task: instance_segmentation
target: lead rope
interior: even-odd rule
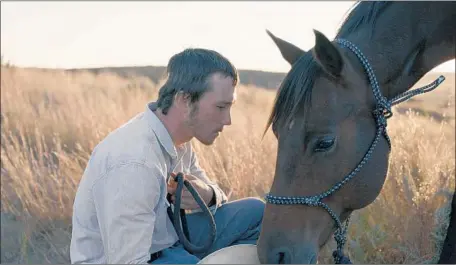
[[[206,252],[211,248],[215,241],[216,237],[216,226],[214,218],[205,202],[204,202],[199,194],[187,180],[184,180],[183,174],[180,172],[174,177],[174,181],[178,183],[176,191],[176,200],[174,206],[174,213],[171,213],[170,207],[168,210],[168,214],[173,216],[170,217],[173,222],[175,229],[180,241],[184,246],[187,251],[191,253],[202,253]],[[211,227],[208,240],[201,246],[197,246],[191,243],[188,238],[189,236],[188,228],[187,228],[185,216],[185,211],[180,208],[182,192],[184,185],[185,185],[196,201],[208,219]],[[182,232],[181,222],[184,229]]]

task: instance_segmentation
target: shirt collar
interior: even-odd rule
[[[168,131],[160,119],[156,115],[153,111],[157,109],[157,102],[151,102],[146,105],[145,115],[148,122],[151,128],[155,134],[160,143],[171,157],[174,159],[178,158],[176,148]],[[185,149],[185,144],[184,147]]]

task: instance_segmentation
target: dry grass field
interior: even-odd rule
[[[72,207],[75,191],[93,147],[108,133],[144,109],[146,103],[156,98],[158,86],[144,78],[121,78],[111,74],[67,73],[55,70],[51,71],[2,67],[1,82],[1,263],[68,263]],[[388,127],[393,146],[389,174],[383,191],[376,201],[368,207],[355,213],[352,218],[349,234],[348,250],[354,263],[434,263],[449,220],[444,218],[455,183],[455,86],[454,73],[449,73],[443,85],[433,92],[418,96],[396,108]],[[194,142],[201,163],[209,175],[216,179],[232,199],[247,196],[263,196],[271,184],[276,159],[276,141],[270,132],[262,140],[262,133],[276,92],[258,88],[240,86],[238,101],[233,109],[233,123],[210,148]],[[332,263],[331,251],[336,243],[331,242],[320,257],[320,263]],[[436,76],[429,74],[419,84],[427,83]]]

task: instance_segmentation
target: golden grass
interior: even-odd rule
[[[144,109],[146,103],[156,98],[158,85],[144,78],[122,78],[109,74],[94,75],[87,73],[68,74],[62,71],[51,71],[11,68],[2,68],[1,87],[1,162],[2,262],[20,263],[68,263],[72,203],[76,188],[92,149],[106,134]],[[443,217],[453,188],[455,172],[454,77],[448,76],[448,80],[436,91],[430,103],[426,101],[427,95],[415,97],[419,99],[401,105],[403,113],[396,113],[389,123],[389,132],[393,145],[389,175],[383,191],[377,200],[370,206],[355,213],[352,218],[348,248],[353,261],[357,263],[414,263],[435,262],[448,220]],[[269,132],[263,140],[262,133],[276,92],[252,87],[240,87],[238,101],[233,110],[233,124],[210,148],[193,141],[201,163],[209,175],[217,179],[222,187],[232,199],[248,196],[261,196],[268,190],[274,173],[276,150],[276,140]],[[330,253],[334,246],[333,241],[323,252],[319,262],[332,263]],[[405,111],[406,104],[423,113],[431,113],[440,120]]]

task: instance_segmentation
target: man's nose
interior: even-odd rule
[[[231,125],[232,121],[231,123],[231,114],[228,112],[227,116],[225,118],[224,125]]]

